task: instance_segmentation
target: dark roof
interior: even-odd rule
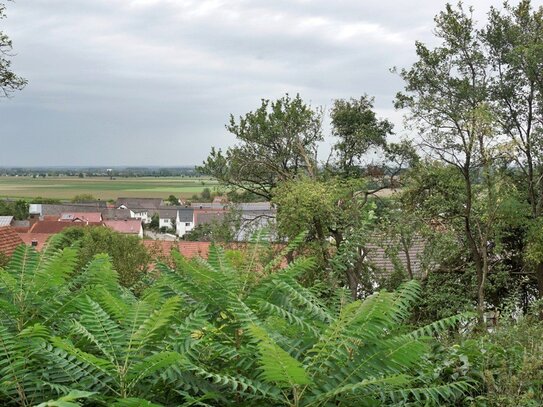
[[[190,222],[190,223],[194,222],[194,210],[191,208],[180,208],[179,210],[178,208],[180,222],[186,223]]]
[[[163,200],[160,198],[118,198],[117,200],[116,207],[118,208],[122,205],[130,209],[158,209],[162,204]]]
[[[171,207],[167,208],[162,207],[152,212],[154,213],[152,214],[157,213],[159,216],[159,218],[164,219],[176,219],[177,215],[177,209]]]
[[[228,205],[224,203],[213,203],[203,202],[197,203],[191,203],[191,207],[195,209],[217,209],[221,210],[226,209]]]
[[[403,250],[398,250],[396,255],[389,253],[387,249],[391,249],[398,245],[397,242],[384,238],[380,240],[375,238],[375,243],[366,244],[367,260],[375,270],[386,275],[392,274],[395,270],[395,259],[400,263],[407,272],[407,256]],[[412,270],[415,277],[422,277],[422,256],[425,246],[425,240],[420,237],[414,237],[412,243],[408,251]]]
[[[87,204],[85,203],[59,204],[41,204],[41,215],[44,216],[55,215],[59,215],[59,216],[63,213],[75,212],[79,213],[86,212],[99,212],[103,209],[106,209],[106,204],[107,203],[103,202],[104,205],[98,205],[94,203]]]
[[[5,227],[0,227],[0,252],[10,257],[12,254],[19,245],[24,244],[23,240],[20,238],[18,233],[12,227],[8,226],[3,226]]]
[[[71,222],[49,221],[42,221],[40,220],[34,224],[31,228],[29,232],[32,233],[42,233],[51,234],[58,233],[62,231],[67,228],[74,227],[96,226],[100,226],[103,224],[100,222]]]
[[[222,211],[195,211],[194,216],[194,222],[195,226],[202,224],[206,224],[211,223],[215,221],[220,221],[224,218],[226,213]]]
[[[130,211],[129,209],[123,209],[109,208],[101,211],[102,216],[103,220],[122,220],[129,219],[131,218]]]

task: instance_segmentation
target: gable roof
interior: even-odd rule
[[[10,226],[4,226],[0,228],[0,252],[10,257],[12,254],[19,245],[24,244],[23,240],[20,238],[18,233]]]
[[[180,208],[178,211],[179,218],[180,222],[186,223],[190,223],[194,222],[194,209],[192,208]]]
[[[19,237],[23,240],[25,244],[30,245],[34,245],[35,250],[41,251],[47,241],[54,234],[48,233],[19,233]]]
[[[68,212],[60,214],[59,221],[75,222],[79,221],[84,222],[101,222],[102,216],[100,212]]]
[[[123,197],[117,199],[116,207],[119,208],[122,206],[124,206],[129,209],[158,209],[161,205],[163,201],[161,198],[121,198]]]
[[[224,211],[210,211],[194,210],[194,222],[195,226],[202,224],[207,224],[211,223],[215,221],[219,221],[223,220],[226,214]]]
[[[106,209],[106,202],[101,202],[100,204],[92,202],[94,203],[81,203],[59,204],[41,204],[35,205],[34,209],[29,211],[31,214],[35,212],[43,216],[55,215],[59,216],[63,213],[75,212],[76,213],[99,212],[104,209]]]
[[[31,233],[44,233],[51,234],[58,233],[62,231],[67,228],[74,227],[99,226],[103,224],[100,222],[67,222],[44,220],[42,221],[40,220],[31,227],[29,231]]]
[[[11,225],[12,222],[14,217],[12,216],[0,216],[0,227],[4,226],[8,226]]]
[[[107,220],[102,222],[105,226],[110,228],[117,232],[121,233],[130,234],[139,234],[141,230],[142,226],[141,224],[141,220],[137,219],[130,219],[126,220]]]
[[[128,209],[124,209],[108,208],[101,211],[102,216],[103,220],[121,220],[130,219],[131,217],[130,210]]]

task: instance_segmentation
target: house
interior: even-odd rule
[[[195,225],[194,212],[193,208],[180,208],[177,210],[176,221],[176,232],[177,236],[182,237],[193,229]]]
[[[94,223],[102,221],[102,217],[101,212],[66,212],[61,214],[58,220],[62,222],[85,222],[87,223],[92,222]]]
[[[152,215],[162,205],[163,201],[161,198],[117,198],[116,209],[126,209],[130,210],[131,217],[136,219],[140,219],[143,223],[150,223]]]
[[[159,228],[176,229],[177,209],[169,207],[170,208],[161,208],[155,211],[154,214],[157,214],[159,218]]]
[[[2,226],[0,229],[0,253],[8,257],[12,255],[15,250],[19,245],[24,244],[23,240],[22,240],[17,232],[10,226]]]
[[[143,238],[143,232],[142,221],[138,219],[129,219],[127,220],[107,220],[103,221],[103,225],[117,232],[125,234],[135,235],[139,237],[139,238]]]
[[[14,217],[12,216],[0,216],[0,227],[7,226],[11,226],[14,220]]]

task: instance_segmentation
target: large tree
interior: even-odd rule
[[[491,70],[490,83],[490,99],[500,126],[500,131],[510,139],[509,151],[510,158],[521,171],[523,175],[522,179],[534,219],[541,214],[543,202],[543,145],[540,140],[543,133],[543,7],[533,11],[530,0],[523,0],[516,6],[505,3],[503,10],[492,8],[489,14],[489,20],[484,30],[481,31],[481,38],[488,51],[488,60]]]
[[[495,182],[493,168],[498,143],[495,138],[495,122],[488,104],[489,93],[488,72],[488,61],[470,10],[465,10],[460,3],[456,8],[450,5],[436,17],[436,36],[442,43],[433,49],[417,41],[416,46],[418,60],[411,68],[402,70],[400,74],[406,83],[405,92],[397,94],[396,107],[409,110],[408,118],[421,137],[421,147],[428,156],[454,168],[460,177],[462,185],[460,210],[449,220],[451,224],[458,218],[462,219],[462,234],[476,272],[478,284],[478,308],[481,319],[485,308],[484,289],[490,266],[489,262],[488,243],[491,238],[493,222],[497,203],[494,188]]]
[[[317,145],[322,139],[320,112],[310,107],[297,95],[293,98],[287,95],[275,101],[263,100],[259,108],[237,119],[232,115],[226,129],[235,136],[239,143],[223,152],[213,148],[210,155],[199,169],[201,173],[214,177],[223,185],[231,189],[244,190],[268,200],[272,199],[272,190],[279,182],[289,180],[300,174],[312,174],[316,171]]]
[[[28,81],[14,73],[11,68],[12,42],[8,35],[1,30],[0,31],[0,97],[9,97],[14,91],[22,89]],[[5,10],[5,3],[0,3],[0,21],[6,17]]]

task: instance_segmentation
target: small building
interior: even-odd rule
[[[152,213],[157,214],[159,218],[159,228],[175,229],[176,227],[177,209],[169,207],[168,208],[162,207]]]
[[[176,219],[176,232],[177,236],[182,237],[193,229],[195,224],[194,216],[194,212],[193,208],[181,208],[177,210]]]

